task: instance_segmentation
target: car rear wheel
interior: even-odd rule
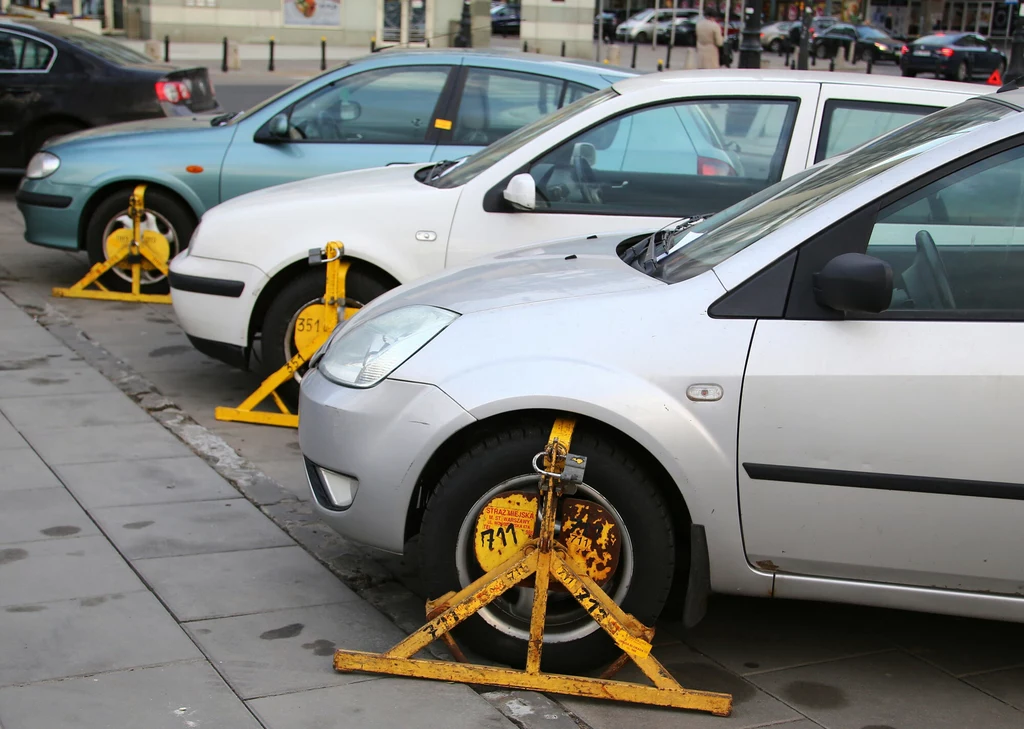
[[[826,59],[828,56],[828,52],[824,44],[821,44],[816,47],[815,51],[815,55],[820,59]]]
[[[768,47],[771,52],[776,53],[781,53],[782,49],[782,44],[780,39],[776,38],[771,41],[770,42]]]
[[[675,559],[674,534],[668,508],[650,476],[621,443],[581,423],[572,440],[571,452],[588,457],[585,479],[573,497],[601,508],[619,529],[621,550],[611,573],[601,586],[628,613],[651,626],[665,605],[672,583]],[[421,571],[430,598],[464,588],[484,573],[475,554],[477,518],[494,497],[509,491],[536,493],[538,477],[530,468],[531,459],[542,450],[548,437],[547,426],[536,423],[509,428],[482,438],[462,453],[440,480],[426,507],[421,527]],[[584,672],[614,660],[621,651],[568,593],[560,588],[550,591],[541,664],[546,671]],[[477,654],[519,668],[525,664],[533,596],[530,586],[513,588],[457,628],[454,636]]]
[[[263,375],[268,376],[282,367],[298,352],[295,342],[296,330],[305,325],[300,320],[300,314],[306,307],[319,301],[324,295],[326,266],[319,266],[305,271],[284,286],[273,299],[263,319],[260,339]],[[345,279],[346,306],[358,308],[389,290],[392,286],[356,268],[350,268]],[[305,371],[304,367],[295,373],[293,381],[284,384],[278,391],[292,406],[297,402],[300,382]]]
[[[953,70],[950,74],[948,78],[959,82],[963,82],[967,80],[970,74],[965,61],[961,61]]]
[[[168,193],[149,187],[144,194],[145,212],[142,225],[143,231],[150,230],[161,233],[168,242],[168,262],[188,243],[196,224],[192,211]],[[86,248],[92,265],[106,261],[109,253],[107,243],[108,239],[113,232],[122,228],[132,229],[133,222],[128,213],[128,203],[133,188],[123,188],[107,196],[96,208],[89,220],[86,230]],[[123,292],[131,290],[132,275],[130,266],[124,264],[110,270],[100,278],[100,282],[109,289]],[[153,294],[167,293],[169,289],[165,274],[148,266],[143,269],[140,279],[142,293]]]

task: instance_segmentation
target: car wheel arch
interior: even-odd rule
[[[255,334],[259,331],[267,311],[275,297],[288,283],[310,267],[307,258],[303,257],[290,262],[275,271],[259,292],[250,314],[248,333],[249,346],[253,343]],[[345,260],[349,262],[352,268],[359,270],[378,279],[394,288],[402,284],[397,278],[385,269],[360,257],[346,255]]]
[[[597,418],[564,410],[528,409],[503,412],[475,421],[450,435],[436,448],[420,471],[408,504],[405,521],[405,542],[419,534],[425,507],[441,477],[469,447],[490,435],[514,427],[528,425],[550,426],[556,417],[570,415],[589,429],[597,430],[605,437],[626,449],[642,466],[655,483],[659,492],[669,505],[676,539],[676,571],[665,614],[681,614],[690,565],[690,529],[693,522],[689,507],[679,485],[659,459],[640,443],[621,430]],[[539,451],[544,444],[538,444]]]
[[[138,185],[143,184],[147,185],[147,189],[156,189],[174,198],[193,214],[197,224],[202,215],[203,211],[178,190],[174,187],[157,180],[133,178],[124,178],[106,182],[91,195],[84,205],[78,221],[78,246],[80,250],[84,250],[86,246],[86,232],[90,218],[99,206],[112,194],[123,191],[126,205],[133,189]]]

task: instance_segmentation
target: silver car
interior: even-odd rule
[[[300,441],[318,511],[343,536],[396,552],[419,533],[423,577],[432,598],[464,586],[482,573],[474,555],[476,518],[498,493],[534,488],[530,465],[557,414],[569,413],[579,420],[571,450],[590,458],[580,497],[602,506],[623,531],[621,560],[604,587],[629,612],[647,622],[666,609],[693,625],[709,592],[838,601],[1024,622],[1024,560],[1020,560],[1024,514],[1024,452],[1019,445],[1024,383],[1024,89],[972,99],[911,123],[836,159],[817,164],[708,219],[688,219],[655,234],[593,236],[515,250],[397,288],[366,306],[321,349],[301,387]],[[552,670],[588,669],[615,656],[613,643],[564,595],[553,593],[543,656]],[[474,650],[502,662],[522,662],[532,597],[524,587],[498,600],[464,626],[462,637]],[[666,604],[672,588],[689,594],[683,606]]]

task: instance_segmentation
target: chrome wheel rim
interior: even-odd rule
[[[163,235],[168,241],[171,259],[178,251],[178,237],[176,231],[167,218],[157,211],[146,209],[141,226],[142,231],[154,231]],[[117,230],[124,228],[131,230],[133,226],[133,222],[126,209],[110,220],[105,227],[102,236],[103,243],[102,247],[105,260],[109,258],[109,252],[107,242],[111,234]],[[140,274],[140,281],[142,285],[157,283],[165,279],[165,275],[158,270],[143,268]],[[117,276],[130,283],[132,279],[131,268],[123,268],[116,266],[110,270]]]
[[[520,490],[536,492],[538,478],[536,474],[525,474],[508,480],[490,489],[477,500],[464,519],[456,542],[456,566],[460,585],[463,589],[484,573],[476,562],[473,546],[473,536],[477,519],[485,506],[500,492]],[[544,638],[545,644],[566,643],[581,639],[601,628],[568,593],[549,593]],[[477,613],[491,626],[502,633],[524,641],[529,639],[529,628],[534,592],[533,588],[517,587],[510,590]],[[606,498],[589,485],[580,483],[576,497],[594,501],[606,510],[618,526],[622,537],[622,545],[618,570],[603,587],[616,603],[620,604],[628,593],[633,575],[634,557],[630,535],[620,514]]]

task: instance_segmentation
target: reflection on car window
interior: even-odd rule
[[[782,100],[772,101],[721,98],[713,101],[691,101],[643,108],[606,121],[556,147],[531,165],[530,172],[536,183],[538,195],[537,209],[553,212],[646,215],[679,217],[716,211],[779,180],[798,102]]]
[[[63,40],[73,45],[114,64],[123,65],[153,64],[151,59],[121,44],[92,33],[77,32],[62,35]]]
[[[564,80],[532,74],[480,68],[469,68],[452,133],[452,143],[485,146],[557,109],[560,103]]]
[[[938,110],[939,106],[935,107],[840,100],[831,100],[826,103],[822,124],[822,137],[819,141],[815,158],[816,162],[841,154],[912,121]]]
[[[48,67],[54,51],[50,46],[21,35],[0,32],[0,70],[44,70]]]
[[[582,112],[618,95],[610,86],[587,96],[519,129],[471,156],[461,164],[431,182],[434,186],[445,189],[457,187],[467,183],[497,162],[564,121]]]
[[[741,202],[680,234],[668,246],[670,253],[662,262],[658,277],[669,282],[684,280],[710,269],[762,238],[852,188],[863,183],[892,167],[954,137],[1018,112],[1014,108],[982,98],[976,98],[937,112],[899,129],[831,163],[826,162],[811,168],[794,182],[792,178],[766,190],[760,195]]]
[[[300,101],[293,107],[290,117],[289,135],[295,141],[366,143],[424,143],[433,122],[433,114],[449,73],[448,66],[424,66],[376,69],[344,78]]]
[[[995,155],[942,178],[881,211],[872,232],[866,252],[889,262],[895,273],[894,281],[895,291],[890,311],[909,310],[947,310],[988,312],[1009,311],[1024,315],[1024,148],[1018,147]],[[938,289],[948,285],[946,296]]]

